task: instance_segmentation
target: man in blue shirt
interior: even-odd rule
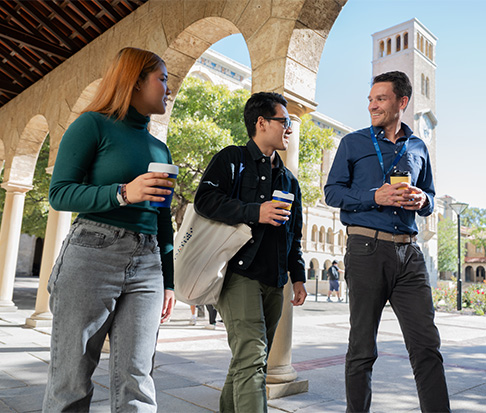
[[[326,204],[341,208],[341,220],[347,227],[348,239],[345,260],[345,275],[349,288],[351,330],[346,358],[346,378],[347,412],[368,412],[371,404],[371,382],[372,368],[378,354],[376,340],[379,323],[384,306],[389,301],[399,321],[415,377],[421,410],[425,412],[450,412],[449,400],[440,348],[440,335],[434,323],[434,312],[428,275],[424,258],[416,242],[417,227],[414,215],[427,216],[433,212],[435,191],[430,160],[426,146],[401,120],[412,94],[412,86],[406,74],[399,72],[388,72],[375,76],[368,100],[372,126],[346,135],[341,141],[325,187]],[[412,182],[390,184],[390,176],[397,171],[408,171]]]

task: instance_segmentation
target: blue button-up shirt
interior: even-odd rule
[[[324,189],[327,204],[341,209],[341,220],[344,225],[361,226],[396,234],[416,234],[418,230],[415,221],[415,211],[406,210],[398,207],[380,206],[374,201],[375,191],[383,185],[383,172],[370,133],[370,128],[365,128],[346,135],[341,141],[339,146]],[[393,143],[385,138],[385,133],[382,128],[374,127],[379,147],[382,153],[385,169],[388,169],[408,138],[407,150],[398,163],[395,169],[411,172],[411,185],[421,189],[426,195],[429,201],[426,206],[417,212],[421,216],[428,216],[433,212],[435,192],[432,173],[432,167],[427,148],[423,141],[414,135],[410,128],[402,122],[402,129],[406,135]],[[388,174],[386,182],[391,182]]]

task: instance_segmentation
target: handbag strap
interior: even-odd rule
[[[231,194],[231,198],[234,198],[239,199],[241,184],[241,180],[242,173],[245,168],[245,158],[244,153],[241,147],[239,145],[238,148],[240,152],[240,162],[237,174],[234,181],[233,185],[233,189]]]

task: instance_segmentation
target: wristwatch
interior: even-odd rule
[[[118,187],[117,192],[117,199],[121,207],[122,206],[126,206],[129,204],[123,199],[122,192],[122,185],[121,183]]]

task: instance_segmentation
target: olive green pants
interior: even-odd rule
[[[283,288],[271,287],[238,274],[227,272],[225,282],[220,298],[216,307],[224,322],[228,336],[228,342],[232,352],[232,358],[227,376],[220,399],[220,413],[256,413],[267,412],[266,387],[266,365],[268,356],[282,310],[283,298]]]

